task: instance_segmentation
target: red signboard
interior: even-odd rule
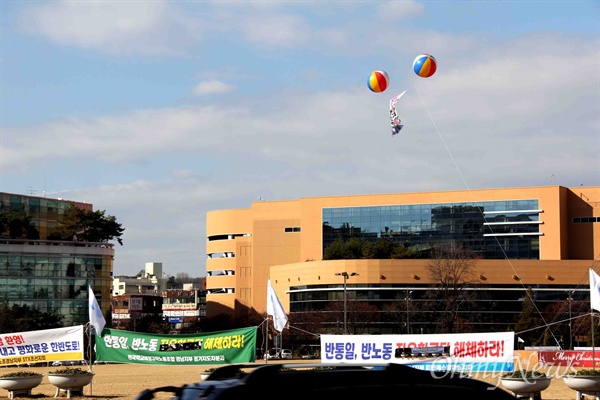
[[[558,351],[538,351],[538,361],[539,365],[548,366],[569,366],[577,368],[594,368],[594,363],[596,368],[600,366],[600,351],[578,351],[560,350]]]

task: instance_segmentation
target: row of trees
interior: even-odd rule
[[[114,216],[106,215],[106,211],[90,211],[82,209],[70,204],[59,218],[57,227],[48,234],[47,240],[90,242],[107,242],[115,239],[119,244],[123,244],[121,237],[125,230]],[[0,237],[4,238],[40,240],[40,235],[31,216],[23,211],[19,211],[3,209],[0,213]]]
[[[388,238],[381,238],[376,241],[370,241],[360,237],[353,237],[347,240],[340,238],[336,239],[333,243],[325,248],[323,258],[325,260],[358,259],[394,259],[415,258],[414,252],[402,245]]]
[[[52,313],[43,312],[36,308],[33,308],[26,305],[20,305],[14,304],[10,305],[8,299],[5,298],[0,300],[0,333],[9,333],[33,331],[63,327],[63,316]]]

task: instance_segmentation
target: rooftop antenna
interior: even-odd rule
[[[551,177],[553,181],[553,185],[555,185],[555,176],[556,175],[552,174],[549,176]]]
[[[258,200],[262,201],[263,203],[265,200],[263,197],[259,196],[258,195]]]

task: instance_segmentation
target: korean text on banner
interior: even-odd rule
[[[19,364],[45,363],[55,361],[80,360],[84,359],[83,325],[69,327],[16,333],[4,333],[0,334],[0,366],[5,366]]]
[[[100,361],[139,364],[172,365],[229,364],[247,363],[256,361],[256,343],[257,327],[251,327],[234,330],[204,333],[168,335],[164,334],[152,334],[111,329],[106,328],[102,337],[95,336],[96,352],[96,360]]]
[[[414,368],[425,370],[475,372],[482,371],[491,372],[496,371],[509,372],[514,370],[514,332],[491,332],[485,333],[398,335],[321,335],[321,363],[356,363],[367,364],[396,363],[408,365]],[[403,355],[402,349],[419,349],[420,348],[448,347],[449,355],[438,357],[407,357]]]

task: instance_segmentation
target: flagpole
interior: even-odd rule
[[[268,330],[268,320],[269,316],[273,316],[272,317],[274,328],[274,332],[278,332],[278,334],[282,332],[288,322],[288,317],[273,287],[269,277],[267,284],[267,328]],[[268,331],[265,343],[268,345]],[[268,358],[267,356],[264,357]]]
[[[91,340],[92,336],[92,332],[93,328],[90,323],[86,324],[88,336],[88,357],[89,359],[88,364],[88,368],[91,373],[93,373],[92,366],[92,344]],[[93,378],[90,384],[90,396],[93,395]]]
[[[268,362],[268,346],[269,338],[268,340],[269,320],[268,315],[267,315],[264,326],[265,332],[265,350],[264,354],[265,364],[269,363]]]
[[[591,319],[591,325],[592,345],[592,359],[593,367],[594,371],[596,369],[595,356],[595,347],[594,328],[594,312],[592,308],[592,311],[590,315]]]
[[[595,355],[595,350],[594,317],[594,311],[600,311],[600,277],[591,267],[589,270],[590,292],[590,307],[591,311],[590,316],[591,320],[592,350],[592,355],[593,369],[596,370]]]
[[[90,348],[89,355],[90,360],[89,365],[89,370],[92,371],[92,360],[91,351],[92,339],[91,341],[92,329],[93,329],[96,335],[101,335],[104,328],[106,324],[106,321],[104,317],[100,306],[96,298],[92,289],[91,285],[88,285],[88,305],[89,323],[88,340]],[[92,385],[90,381],[90,394],[92,394]]]

